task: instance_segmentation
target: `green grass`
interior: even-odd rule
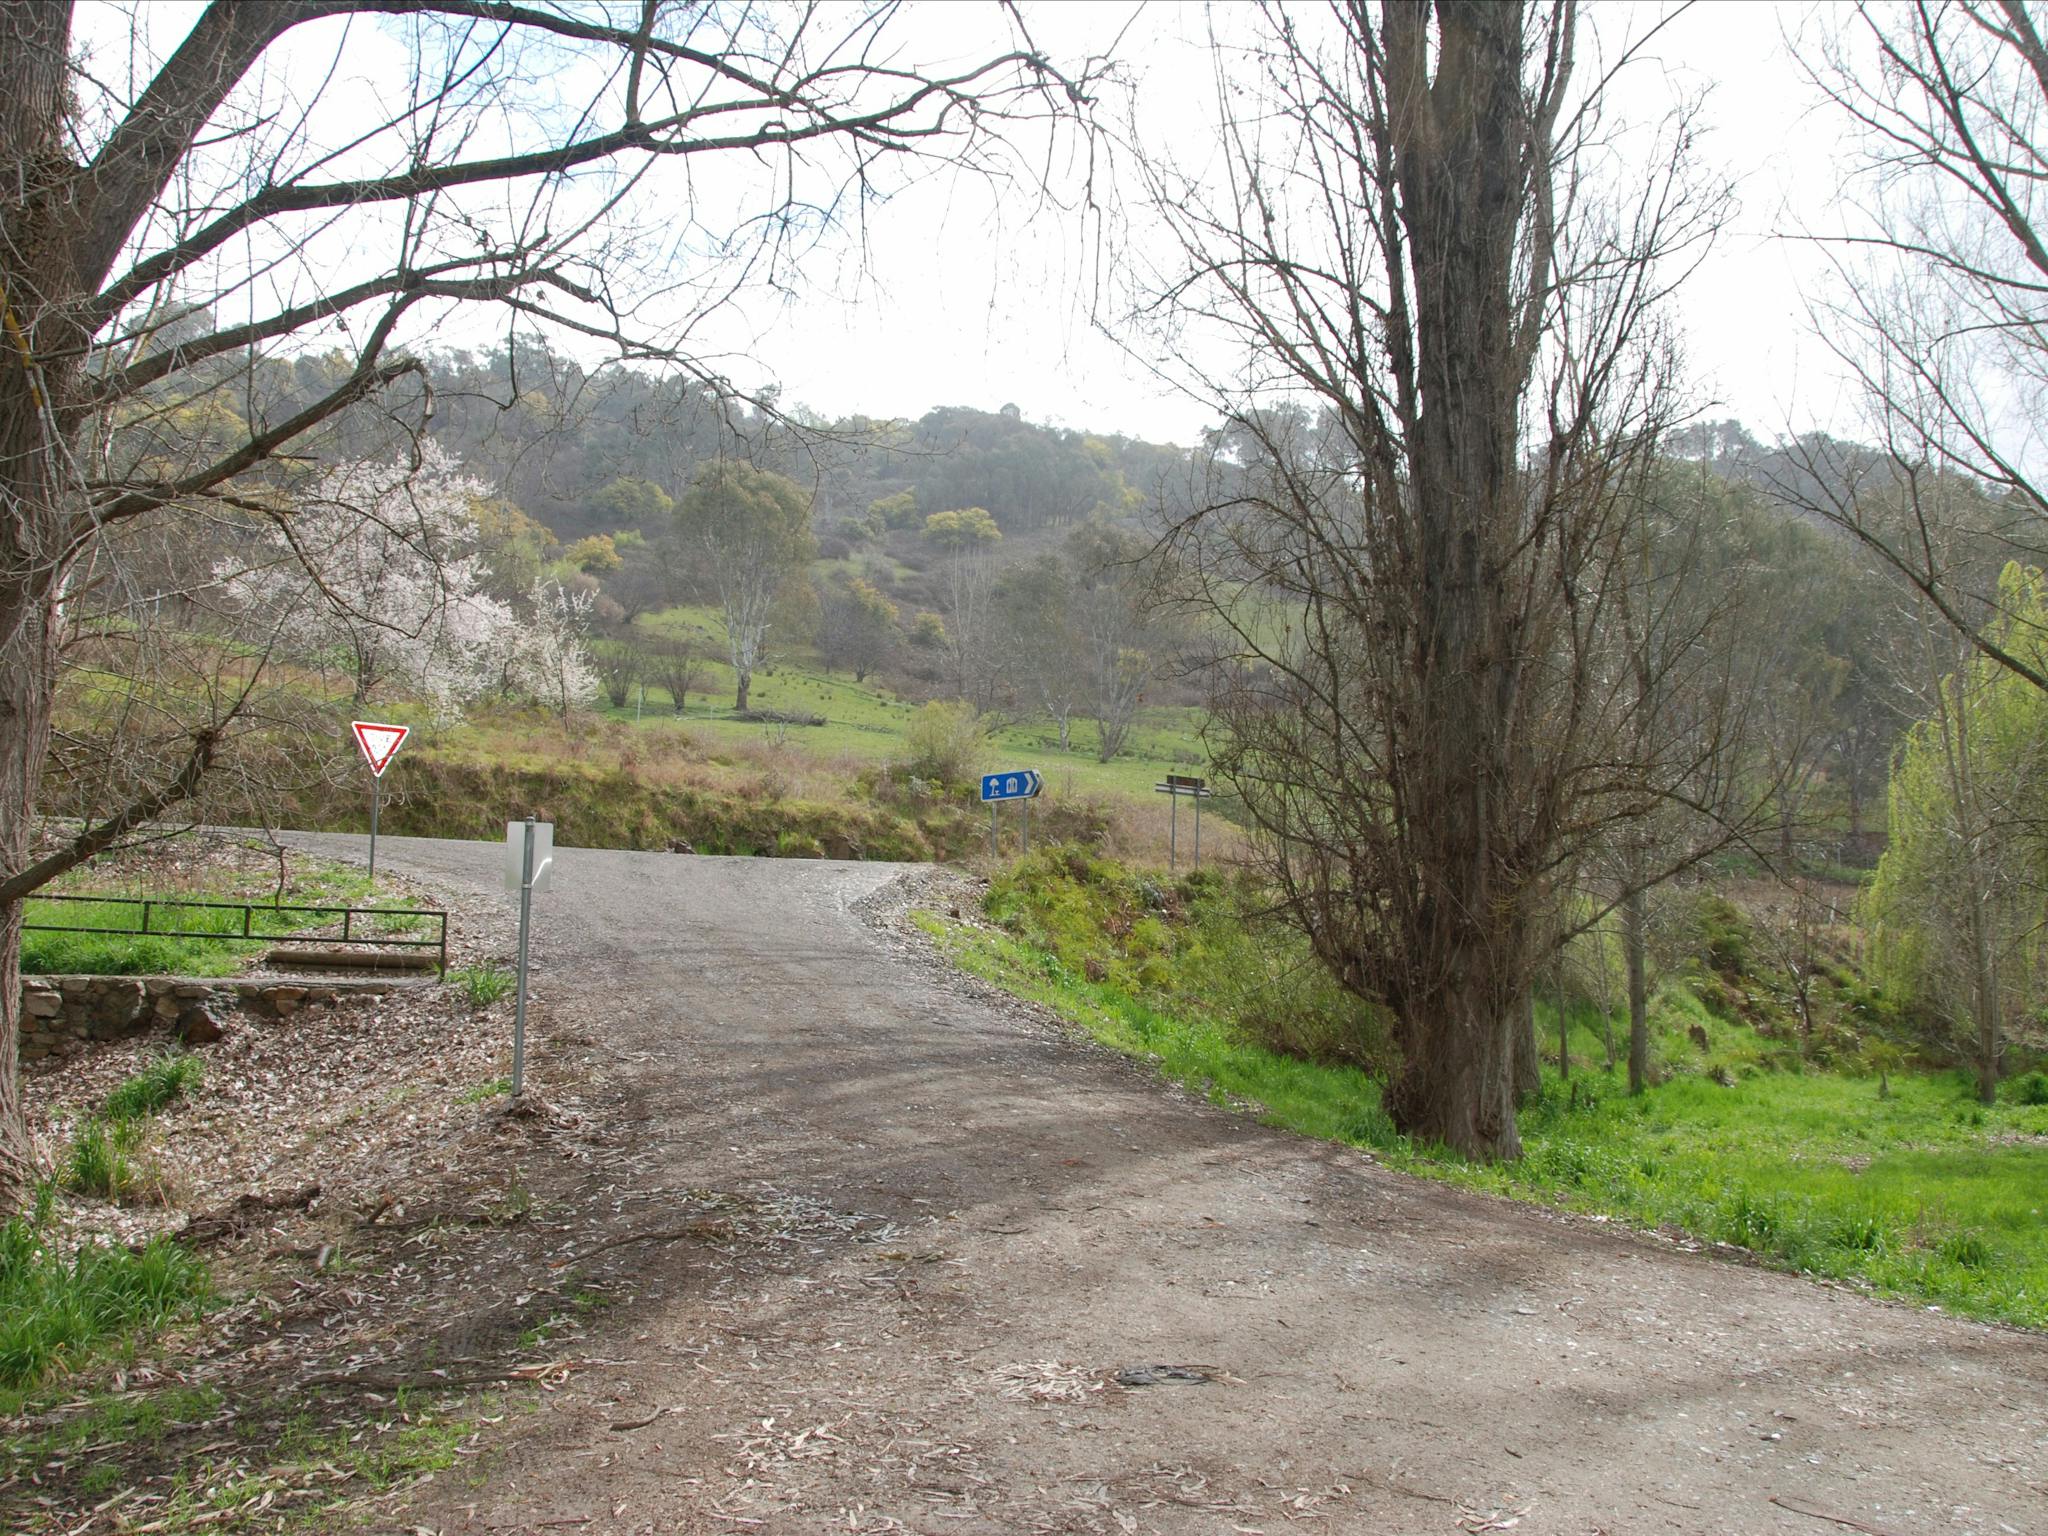
[[[112,1089],[98,1114],[88,1117],[77,1129],[60,1165],[59,1176],[64,1188],[91,1198],[118,1202],[162,1193],[163,1177],[151,1159],[138,1156],[150,1118],[200,1083],[204,1070],[199,1058],[180,1052],[166,1052]]]
[[[989,913],[1014,931],[992,932],[919,919],[963,968],[1054,1009],[1110,1047],[1151,1062],[1165,1075],[1221,1105],[1246,1100],[1265,1122],[1312,1136],[1374,1148],[1389,1164],[1423,1176],[1737,1245],[1778,1266],[1842,1279],[1972,1316],[2048,1328],[2048,1185],[2040,1171],[2048,1146],[2048,1106],[2013,1102],[1981,1109],[1965,1073],[1892,1073],[1890,1097],[1879,1098],[1877,1078],[1769,1069],[1784,1052],[1743,1025],[1710,1016],[1680,983],[1660,988],[1655,1015],[1666,1056],[1686,1070],[1632,1099],[1621,1076],[1591,1064],[1604,1050],[1598,1013],[1575,1006],[1567,1018],[1574,1073],[1568,1085],[1547,1067],[1543,1093],[1520,1117],[1526,1155],[1517,1163],[1479,1166],[1412,1144],[1396,1133],[1381,1107],[1379,1078],[1359,1066],[1278,1053],[1217,1012],[1184,1001],[1180,989],[1193,947],[1182,933],[1133,967],[1127,941],[1117,962],[1075,966],[1062,924],[1080,925],[1086,911],[1027,868],[1024,892],[1000,879],[989,895]],[[1557,1016],[1546,999],[1538,1005],[1539,1038],[1554,1057]],[[1705,1019],[1710,1051],[1701,1053],[1684,1031]],[[1734,1082],[1724,1087],[1709,1074],[1718,1067]]]
[[[115,1122],[127,1122],[157,1113],[200,1083],[204,1074],[203,1064],[197,1056],[179,1052],[166,1052],[153,1060],[110,1092],[101,1110],[105,1118]]]
[[[872,681],[857,685],[848,674],[829,674],[812,659],[778,661],[773,671],[756,670],[749,703],[754,710],[822,715],[826,725],[782,727],[732,719],[733,670],[721,660],[708,663],[704,671],[705,689],[688,695],[686,720],[709,740],[786,739],[812,756],[862,758],[878,762],[900,755],[905,727],[918,706],[895,696]],[[1106,793],[1147,797],[1166,772],[1201,772],[1208,758],[1198,736],[1204,712],[1192,708],[1152,707],[1141,710],[1121,756],[1107,764],[1096,762],[1097,734],[1092,723],[1075,721],[1069,750],[1061,751],[1051,722],[1035,718],[998,733],[990,742],[992,758],[986,769],[1035,768],[1045,777],[1049,794]],[[650,637],[722,634],[715,608],[674,609],[641,622]],[[614,720],[662,725],[673,719],[673,704],[667,692],[649,685],[644,713],[631,700],[623,709],[604,707],[600,713]]]
[[[87,1197],[118,1203],[138,1193],[145,1183],[144,1170],[131,1156],[139,1144],[142,1123],[134,1120],[113,1123],[91,1117],[77,1129],[63,1159],[59,1177],[65,1189]]]
[[[475,1084],[461,1091],[456,1097],[456,1102],[462,1104],[472,1104],[509,1093],[511,1089],[511,1080],[509,1076],[498,1076]]]
[[[143,889],[116,866],[79,870],[52,885],[50,894],[151,900],[148,923],[151,930],[176,929],[214,937],[171,937],[142,933],[142,909],[118,902],[28,900],[25,920],[114,931],[93,933],[29,930],[22,937],[22,971],[36,975],[79,974],[216,976],[233,974],[271,942],[317,931],[324,923],[319,914],[264,910],[277,895],[273,875],[266,873],[246,878],[216,877],[175,892]],[[423,929],[425,920],[407,911],[411,903],[378,898],[362,870],[299,856],[281,902],[287,905],[384,907],[392,915],[357,921],[356,928],[365,936],[403,937]],[[243,913],[201,904],[220,901],[251,902],[249,938],[243,939]]]
[[[454,969],[448,972],[446,980],[458,989],[473,1008],[483,1009],[510,994],[516,986],[516,973],[503,968],[478,965]]]
[[[319,1426],[302,1414],[280,1423],[257,1416],[240,1422],[241,1444],[209,1446],[210,1454],[184,1462],[169,1479],[150,1483],[163,1501],[152,1508],[150,1529],[171,1536],[221,1532],[327,1531],[355,1524],[346,1511],[366,1495],[383,1494],[457,1465],[457,1449],[475,1428],[467,1412],[426,1407],[401,1392],[380,1423]],[[25,1439],[14,1442],[14,1460],[24,1466],[37,1450],[45,1457],[76,1449],[81,1434],[91,1434],[95,1448],[162,1453],[177,1432],[191,1433],[219,1410],[219,1395],[172,1387],[144,1396],[100,1400],[34,1447]],[[117,1464],[96,1460],[77,1478],[76,1491],[88,1497],[103,1494],[131,1480]]]
[[[0,1440],[0,1476],[26,1472],[56,1460],[64,1460],[91,1451],[96,1458],[80,1478],[80,1491],[90,1497],[98,1497],[122,1485],[121,1467],[111,1460],[98,1459],[97,1452],[111,1445],[153,1450],[179,1431],[194,1429],[215,1417],[226,1403],[218,1388],[171,1383],[153,1390],[94,1394],[53,1422]]]
[[[154,1327],[196,1308],[208,1293],[205,1269],[189,1253],[160,1238],[139,1250],[89,1243],[68,1254],[57,1251],[52,1235],[50,1195],[44,1190],[35,1208],[0,1225],[0,1408],[59,1369],[73,1367],[97,1349],[136,1331]]]

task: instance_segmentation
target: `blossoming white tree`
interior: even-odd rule
[[[506,692],[543,704],[568,724],[574,712],[595,702],[600,682],[585,645],[595,592],[542,577],[529,592],[527,614],[501,630],[501,674]]]
[[[486,593],[489,571],[475,549],[477,530],[472,507],[488,490],[445,451],[427,441],[416,466],[403,460],[351,462],[329,469],[295,511],[264,526],[246,555],[215,566],[231,611],[276,633],[286,653],[302,663],[322,667],[339,663],[352,678],[354,706],[402,692],[426,702],[438,719],[452,718],[500,679],[551,700],[561,689],[541,679],[569,664],[564,648],[580,651],[580,625],[566,631],[558,621],[549,626],[555,662],[538,669],[505,665],[529,641],[511,607]]]

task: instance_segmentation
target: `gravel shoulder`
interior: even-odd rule
[[[603,1220],[557,1240],[567,1275],[601,1267],[614,1296],[560,1386],[487,1432],[482,1483],[430,1482],[390,1519],[407,1531],[1225,1532],[1314,1526],[1357,1531],[2033,1533],[2048,1529],[2048,1342],[1685,1252],[1654,1239],[1434,1185],[1202,1103],[945,965],[903,917],[908,906],[962,900],[943,874],[872,865],[709,859],[566,849],[537,911],[535,1028],[552,1071],[602,1080],[609,1123],[588,1194]],[[498,903],[496,846],[388,839],[393,867]],[[1162,1364],[1208,1379],[1124,1386],[1118,1372]]]

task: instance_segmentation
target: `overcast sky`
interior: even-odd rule
[[[728,311],[692,338],[742,385],[780,382],[784,398],[826,413],[914,417],[937,405],[1018,406],[1032,420],[1187,443],[1215,419],[1211,408],[1173,392],[1098,327],[1105,308],[1094,246],[1082,222],[969,178],[930,175],[872,213],[861,249],[826,247],[807,260],[793,295]],[[1838,184],[1839,125],[1815,103],[1783,41],[1814,21],[1810,6],[1702,0],[1678,16],[1620,81],[1617,115],[1649,128],[1680,98],[1708,87],[1702,156],[1738,189],[1737,216],[1680,301],[1698,395],[1708,414],[1737,416],[1761,435],[1812,424],[1854,430],[1827,353],[1809,337],[1805,295],[1825,279],[1825,261],[1799,234],[1831,227]],[[1199,156],[1212,141],[1211,11],[1161,0],[1036,1],[1024,10],[1036,46],[1062,61],[1115,49],[1134,87],[1139,132],[1183,156]],[[330,34],[323,51],[306,38],[308,89],[325,106],[403,86],[407,58],[390,24],[351,28],[339,67]],[[906,8],[898,32],[920,57],[982,58],[1014,41],[997,6],[924,3]],[[1613,0],[1587,8],[1593,35],[1581,52],[1607,54],[1676,7]],[[111,5],[87,11],[78,30],[104,73],[123,63],[135,12]],[[159,57],[192,22],[195,4],[143,6],[140,30]],[[492,331],[441,327],[442,343],[490,344]],[[1221,6],[1216,25],[1236,25],[1244,12]]]
[[[759,325],[752,348],[793,398],[825,412],[914,416],[939,403],[991,408],[1013,401],[1032,419],[1186,443],[1214,418],[1201,404],[1168,392],[1093,327],[1085,244],[1072,224],[1048,217],[995,234],[990,210],[974,189],[929,186],[884,209],[871,231],[875,259],[858,303],[824,293],[796,303]],[[1709,86],[1703,154],[1739,188],[1736,220],[1683,294],[1682,314],[1699,397],[1765,435],[1814,422],[1848,428],[1850,413],[1829,359],[1810,337],[1803,291],[1824,280],[1826,264],[1797,235],[1826,226],[1837,185],[1838,124],[1819,109],[1782,40],[1808,21],[1810,7],[1704,0],[1673,21],[1646,57],[1623,77],[1622,109],[1634,121],[1655,122],[1678,96]],[[1165,133],[1198,131],[1208,86],[1202,10],[1154,3],[1123,34],[1142,109]],[[1039,7],[1031,12],[1034,40],[1055,55],[1085,52],[1126,27],[1135,5],[1098,3]],[[1611,4],[1594,9],[1595,23],[1610,35],[1644,25],[1666,7]]]

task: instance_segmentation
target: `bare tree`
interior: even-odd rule
[[[1624,503],[1667,425],[1670,358],[1654,319],[1659,300],[1721,216],[1722,200],[1688,182],[1680,123],[1661,166],[1631,168],[1633,192],[1602,202],[1591,184],[1621,185],[1620,167],[1598,162],[1598,81],[1577,81],[1577,11],[1561,4],[1265,6],[1254,44],[1217,62],[1226,154],[1213,183],[1147,161],[1152,204],[1186,256],[1160,299],[1176,324],[1223,333],[1240,377],[1202,380],[1247,450],[1213,454],[1207,505],[1172,537],[1182,591],[1234,638],[1236,685],[1225,698],[1218,766],[1241,794],[1287,908],[1344,985],[1391,1008],[1404,1060],[1385,1097],[1397,1127],[1480,1158],[1517,1156],[1511,1055],[1536,967],[1547,883],[1613,822],[1645,814],[1656,778],[1627,754],[1620,681],[1601,667]],[[1266,407],[1306,402],[1306,416]]]
[[[606,698],[614,708],[624,708],[631,697],[635,685],[642,682],[646,674],[646,656],[640,649],[628,642],[604,639],[590,646],[590,658],[598,682]]]
[[[2048,49],[2030,0],[1915,0],[1905,4],[1857,4],[1844,25],[1824,13],[1803,52],[1810,77],[1863,136],[1860,196],[1843,202],[1866,220],[1824,240],[1838,257],[1838,297],[1818,307],[1823,335],[1862,386],[1879,452],[1874,454],[1815,435],[1793,443],[1786,495],[1854,535],[1981,653],[2047,690],[2048,672],[2000,638],[2012,625],[1996,608],[1996,583],[1970,582],[1943,562],[1957,525],[1943,520],[1958,508],[1943,481],[1962,475],[1989,491],[1971,509],[1970,532],[2036,562],[2048,557],[2048,487],[2040,481],[2039,403],[2048,384],[2048,331],[2041,302],[2048,286]]]
[[[500,305],[509,324],[571,334],[617,358],[670,362],[717,382],[684,348],[698,323],[742,293],[786,284],[817,231],[859,210],[903,156],[966,163],[1003,175],[1002,129],[1067,116],[1084,97],[1026,45],[942,74],[913,68],[898,36],[898,8],[635,7],[616,13],[462,0],[306,0],[131,13],[130,68],[81,69],[68,4],[10,0],[0,10],[0,735],[0,1198],[19,1188],[29,1166],[14,1074],[20,899],[63,865],[29,860],[72,584],[110,530],[160,514],[287,517],[288,456],[318,453],[317,433],[365,401],[406,404],[402,425],[417,434],[432,407],[408,344],[466,305]],[[405,52],[412,77],[388,92],[325,95],[366,33]],[[340,356],[310,390],[271,388],[257,363],[317,336]],[[196,780],[179,765],[111,819],[156,813]],[[151,30],[184,26],[169,47],[153,47]],[[188,764],[211,761],[201,725]],[[89,828],[69,857],[80,858],[101,834]],[[672,158],[694,174],[665,179]]]
[[[1108,763],[1122,752],[1156,668],[1151,649],[1153,624],[1147,607],[1151,577],[1145,558],[1148,552],[1141,541],[1107,526],[1098,525],[1081,528],[1068,540],[1067,557],[1074,570],[1073,627],[1079,642],[1083,712],[1098,725],[1098,760]]]
[[[659,643],[647,654],[645,675],[670,694],[673,715],[678,719],[686,715],[688,694],[700,690],[708,672],[708,663],[698,641],[683,640]]]

